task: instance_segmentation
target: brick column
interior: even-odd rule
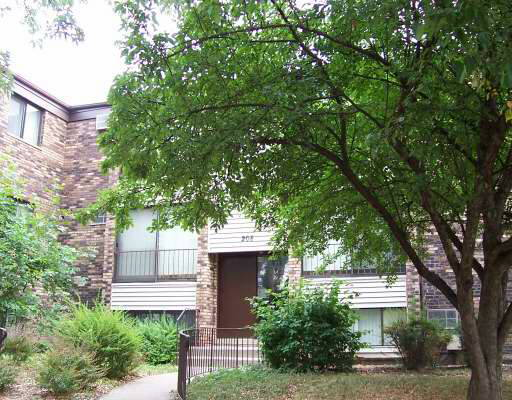
[[[407,261],[406,266],[406,282],[407,304],[407,309],[408,313],[412,313],[414,315],[419,315],[421,311],[422,307],[421,288],[421,278],[413,265],[410,261]]]
[[[102,278],[103,282],[103,299],[106,304],[111,304],[111,295],[112,283],[114,274],[115,258],[116,244],[115,221],[114,217],[108,216],[105,227],[104,237],[104,241],[103,245],[104,247],[103,270]]]
[[[200,327],[217,327],[217,300],[218,292],[217,288],[218,280],[218,257],[216,254],[212,255],[208,255],[208,229],[206,226],[200,233],[198,237],[197,268],[197,279],[196,308],[199,310],[198,323]]]
[[[302,259],[291,255],[288,259],[288,262],[285,268],[285,277],[288,278],[288,281],[291,286],[298,284],[302,276]]]

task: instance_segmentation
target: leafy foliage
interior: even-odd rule
[[[22,362],[28,360],[35,352],[35,346],[33,342],[28,338],[24,336],[17,336],[13,337],[7,337],[1,349],[0,353],[9,356],[13,360],[17,362]]]
[[[407,257],[421,276],[446,296],[451,305],[459,311],[474,374],[470,398],[500,399],[501,353],[512,324],[512,306],[504,299],[512,262],[512,136],[512,17],[509,0],[478,1],[330,0],[315,2],[275,0],[258,2],[205,0],[186,2],[128,0],[115,4],[126,33],[122,51],[130,68],[116,80],[109,97],[112,108],[108,129],[99,139],[105,155],[104,170],[123,169],[119,187],[103,193],[97,205],[84,214],[87,219],[104,210],[114,212],[121,227],[129,225],[128,210],[153,205],[159,214],[155,228],[178,225],[199,229],[208,224],[219,228],[234,209],[240,209],[261,227],[275,227],[275,248],[283,251],[291,249],[298,254],[321,252],[329,241],[337,241],[349,264],[377,266],[380,273],[392,276]],[[425,241],[433,229],[441,242],[456,288],[427,263]],[[180,18],[177,31],[170,33],[155,25],[155,15],[170,4],[176,4]],[[481,286],[479,303],[474,298],[476,285]],[[396,263],[389,263],[389,254],[399,255]]]
[[[0,358],[0,392],[4,391],[7,387],[15,383],[16,377],[18,373],[18,369],[15,366],[13,361],[8,358]]]
[[[452,334],[448,331],[442,328],[436,323],[423,318],[412,317],[407,320],[400,320],[385,329],[385,333],[391,338],[392,342],[399,350],[404,366],[408,369],[413,369],[418,370],[427,367],[432,367],[438,364],[440,352],[447,345],[451,338]]]
[[[170,318],[162,315],[157,319],[146,319],[137,323],[137,328],[142,338],[142,353],[149,364],[155,365],[171,363],[175,363],[177,359],[177,347],[178,329],[176,323]]]
[[[350,370],[355,359],[355,353],[364,346],[360,341],[361,333],[353,331],[352,327],[357,318],[355,313],[350,308],[349,304],[340,302],[339,298],[340,290],[339,284],[335,284],[327,293],[318,288],[311,290],[303,287],[293,288],[287,287],[279,292],[270,292],[268,298],[255,298],[251,301],[258,321],[255,327],[255,332],[260,341],[263,354],[266,361],[271,367],[286,370],[304,371],[335,369],[341,371]]]
[[[57,395],[61,395],[68,394],[89,388],[105,375],[105,371],[97,366],[94,354],[83,348],[60,344],[50,351],[46,353],[41,363],[38,367],[38,383],[42,387]]]
[[[70,316],[62,321],[57,328],[60,335],[64,340],[78,347],[83,347],[94,353],[97,366],[104,369],[107,377],[116,379],[124,377],[136,368],[140,359],[141,340],[138,334],[133,320],[120,311],[111,310],[103,304],[96,304],[92,309],[84,305],[78,305],[73,308]]]
[[[0,160],[0,277],[0,323],[4,322],[7,316],[13,319],[32,317],[48,307],[48,303],[61,303],[66,302],[74,288],[73,278],[75,270],[73,265],[78,255],[76,250],[59,242],[58,238],[63,229],[61,215],[57,210],[42,210],[35,198],[31,204],[24,203],[17,200],[24,198],[22,185],[15,177],[15,170],[11,165]],[[36,294],[36,287],[46,294],[47,304],[43,306],[41,293]],[[56,205],[59,198],[54,198]]]

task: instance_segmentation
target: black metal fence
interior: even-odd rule
[[[116,257],[115,282],[153,282],[174,280],[181,279],[195,279],[196,275],[197,253],[197,249],[176,249],[172,250],[153,250],[131,251],[117,252]]]
[[[257,339],[253,337],[253,331],[249,328],[236,329],[208,328],[200,328],[182,331],[180,334],[178,366],[178,393],[182,400],[186,400],[187,390],[187,385],[193,377],[223,369],[229,369],[238,368],[243,366],[260,364],[262,360],[259,343]]]
[[[0,328],[0,348],[1,350],[4,341],[7,337],[7,332],[4,328]]]

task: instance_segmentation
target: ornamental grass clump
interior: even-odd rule
[[[357,315],[350,308],[349,304],[339,301],[340,289],[339,285],[334,285],[330,290],[310,289],[300,286],[292,289],[288,287],[279,292],[269,292],[269,296],[265,298],[256,298],[252,300],[252,305],[258,321],[255,327],[255,333],[260,342],[263,355],[265,360],[272,368],[302,372],[333,369],[339,371],[347,371],[351,369],[355,360],[355,354],[363,345],[360,340],[361,333],[353,331],[352,327],[357,319]]]
[[[109,378],[120,379],[132,372],[138,365],[140,361],[141,339],[134,320],[121,311],[111,310],[102,304],[96,304],[92,309],[84,305],[78,305],[73,308],[69,317],[61,322],[57,328],[61,338],[77,347],[83,347],[94,353],[97,366],[105,370],[105,374]]]
[[[2,357],[4,358],[0,358],[0,392],[2,392],[9,386],[15,383],[18,372],[14,362],[11,358],[7,357]]]
[[[34,354],[36,350],[35,347],[35,343],[31,340],[24,336],[17,336],[13,337],[8,337],[4,342],[0,353],[9,356],[16,362],[24,362]]]
[[[137,328],[142,339],[142,352],[146,361],[152,365],[175,363],[177,358],[177,341],[178,329],[176,324],[172,318],[163,315],[156,319],[144,319],[138,323]]]

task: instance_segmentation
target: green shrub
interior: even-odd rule
[[[2,392],[10,385],[14,384],[18,372],[17,368],[13,365],[13,361],[8,358],[0,358],[0,392]]]
[[[170,318],[163,315],[156,319],[146,319],[138,323],[138,329],[142,339],[142,352],[147,362],[152,365],[156,365],[168,363],[175,363],[177,356],[177,338],[178,330],[174,321]]]
[[[25,336],[16,336],[14,337],[8,337],[4,342],[2,348],[1,353],[11,357],[14,361],[19,362],[23,362],[27,360],[30,356],[34,354],[35,350],[34,343]]]
[[[352,327],[357,318],[355,313],[351,310],[348,304],[339,301],[340,285],[334,285],[330,291],[324,292],[321,288],[308,290],[300,287],[294,289],[286,288],[278,293],[269,293],[269,297],[252,299],[252,305],[258,319],[255,328],[255,332],[260,341],[262,352],[267,363],[273,368],[305,372],[303,371],[334,369],[342,371],[350,370],[355,360],[355,354],[362,346],[360,332],[353,332]]]
[[[95,364],[95,355],[84,348],[76,348],[71,345],[65,345],[61,344],[46,353],[41,363],[38,368],[38,384],[43,388],[57,395],[67,394],[90,388],[95,382],[103,377],[105,372]]]
[[[70,317],[60,322],[57,329],[61,337],[68,342],[76,346],[82,346],[94,353],[98,366],[106,370],[106,377],[119,379],[126,376],[138,365],[140,358],[141,339],[136,329],[135,322],[123,312],[110,310],[104,304],[98,304],[91,308],[81,305],[73,307]]]
[[[430,367],[434,366],[438,363],[441,350],[447,345],[451,338],[451,333],[441,327],[436,323],[423,318],[411,317],[407,320],[398,321],[385,329],[385,334],[389,335],[393,344],[398,348],[404,365],[407,369],[418,370],[426,367]]]

